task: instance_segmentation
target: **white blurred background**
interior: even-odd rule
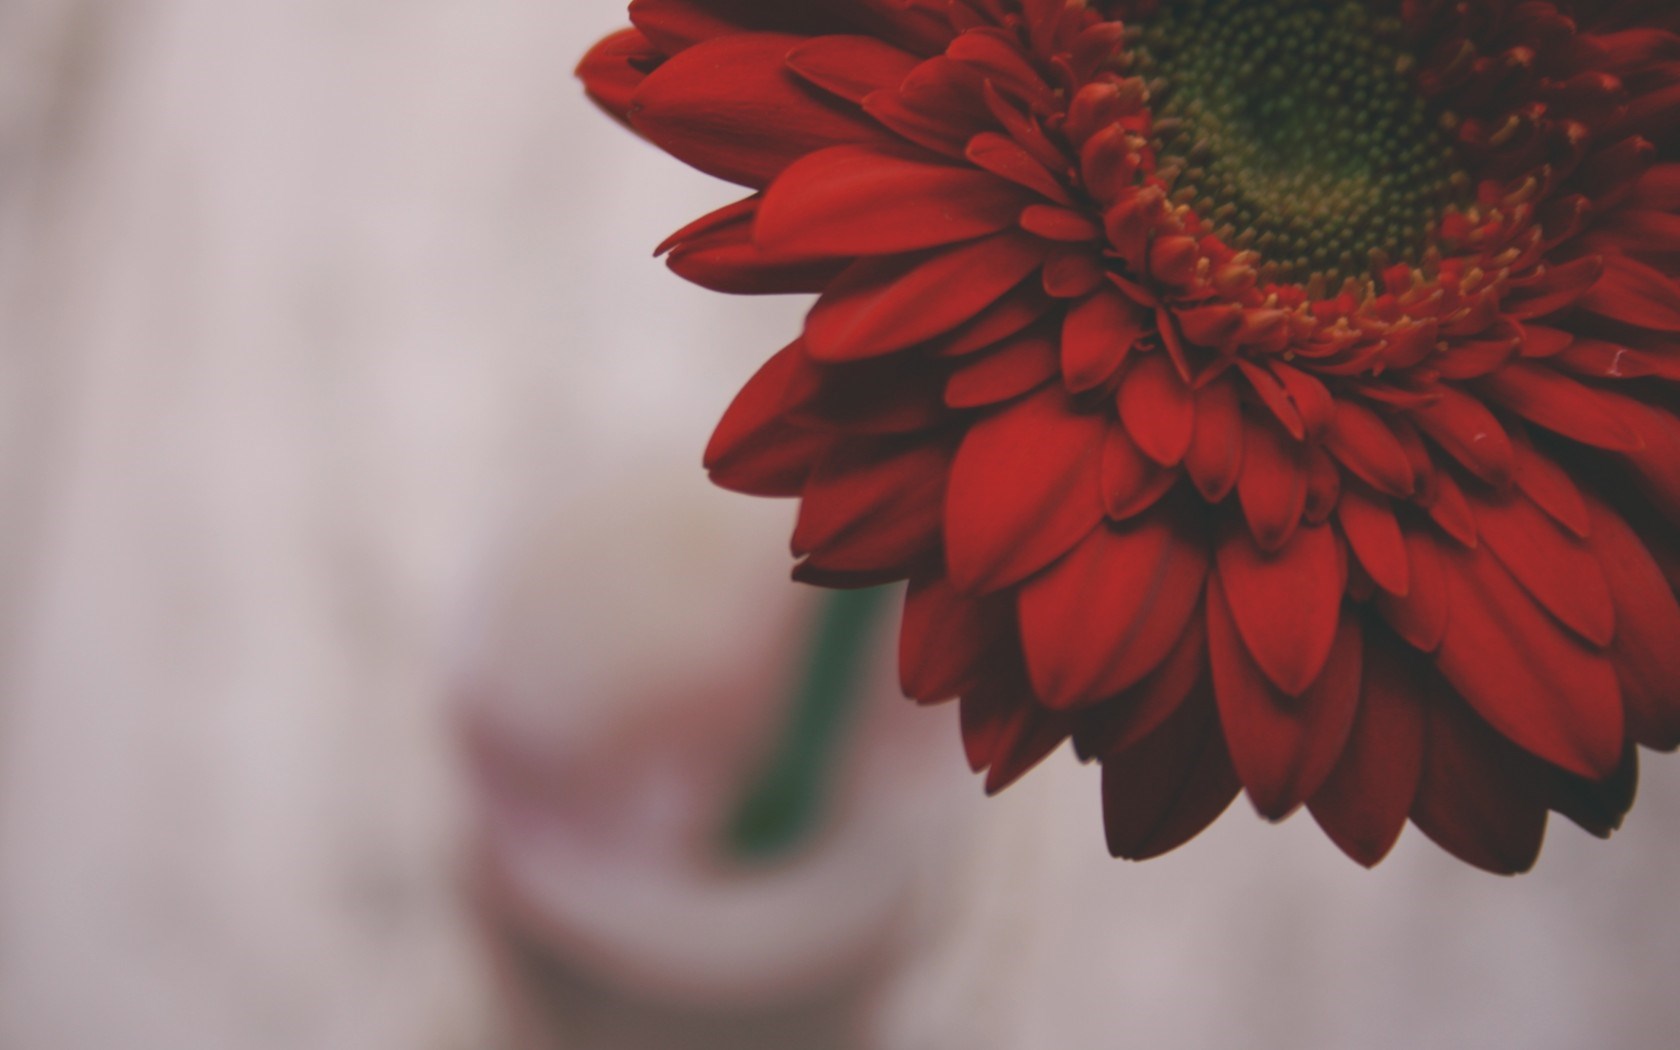
[[[1606,846],[1558,822],[1536,873],[1504,881],[1463,869],[1412,832],[1374,874],[1343,860],[1304,816],[1268,829],[1241,804],[1191,847],[1140,867],[1107,860],[1094,773],[1062,754],[996,801],[965,776],[951,710],[919,711],[894,697],[885,637],[867,712],[852,726],[831,824],[801,857],[761,871],[706,864],[702,846],[769,735],[810,602],[785,580],[790,507],[712,491],[697,465],[706,435],[737,385],[796,329],[802,303],[719,298],[681,284],[649,256],[655,242],[731,192],[645,147],[586,105],[570,71],[587,44],[622,23],[622,0],[0,0],[0,1046],[7,1050],[807,1050],[1032,1050],[1056,1046],[1284,1050],[1436,1046],[1627,1050],[1669,1045],[1680,1028],[1680,761],[1653,758],[1628,828]]]

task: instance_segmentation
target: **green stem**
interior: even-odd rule
[[[778,859],[796,850],[819,827],[848,717],[862,698],[862,681],[878,612],[884,607],[890,588],[832,591],[826,598],[808,650],[804,670],[791,698],[785,725],[725,826],[725,842],[731,857],[761,862]]]

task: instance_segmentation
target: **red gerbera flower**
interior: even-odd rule
[[[664,247],[680,276],[727,293],[820,292],[800,338],[772,358],[737,397],[706,453],[715,480],[744,493],[800,497],[797,577],[833,587],[910,580],[902,640],[903,687],[924,703],[959,697],[968,759],[999,790],[1067,739],[1102,765],[1107,838],[1114,855],[1140,859],[1175,848],[1216,818],[1242,789],[1271,820],[1305,805],[1340,848],[1367,866],[1384,857],[1409,819],[1453,855],[1494,872],[1524,871],[1536,859],[1549,809],[1608,836],[1632,802],[1638,745],[1672,751],[1680,738],[1680,113],[1680,13],[1666,0],[634,0],[630,28],[600,43],[580,68],[593,97],[671,155],[754,192],[674,235]]]

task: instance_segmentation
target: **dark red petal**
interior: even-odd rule
[[[1009,718],[1018,699],[995,687],[989,676],[982,676],[973,687],[964,692],[959,703],[959,719],[965,754],[971,769],[977,773],[987,769],[991,764],[997,751]]]
[[[1404,447],[1382,418],[1369,408],[1351,401],[1338,401],[1324,440],[1324,447],[1351,472],[1381,492],[1400,498],[1410,497],[1415,488],[1414,472]]]
[[[1585,538],[1589,530],[1588,512],[1580,490],[1564,468],[1525,442],[1516,444],[1517,472],[1515,480],[1517,487],[1557,522],[1579,537]]]
[[[1333,772],[1309,801],[1309,809],[1316,821],[1346,854],[1365,867],[1373,867],[1389,853],[1401,833],[1412,808],[1422,770],[1427,692],[1414,664],[1396,645],[1367,641],[1359,709],[1344,751]]]
[[[709,174],[745,185],[762,188],[802,155],[841,143],[892,142],[890,135],[862,114],[820,98],[785,67],[785,57],[801,39],[783,34],[743,34],[713,38],[681,52],[654,70],[635,91],[628,110],[632,125],[648,139],[677,158]]]
[[[1153,324],[1153,315],[1112,288],[1104,288],[1070,308],[1066,314],[1062,334],[1062,369],[1067,388],[1075,393],[1090,390],[1106,382],[1123,364],[1132,348]]]
[[[1547,809],[1524,787],[1523,756],[1450,697],[1430,703],[1427,709],[1423,769],[1411,815],[1413,821],[1432,841],[1463,861],[1496,874],[1515,874],[1529,870],[1537,859],[1545,831]]]
[[[766,252],[751,240],[751,227],[757,204],[756,197],[721,210],[669,238],[660,249],[669,251],[668,266],[679,276],[702,287],[727,294],[760,295],[822,292],[840,273],[845,264],[837,260],[793,260]],[[722,221],[715,220],[732,210],[738,213]]]
[[[1603,274],[1603,259],[1598,256],[1587,256],[1543,270],[1538,279],[1509,298],[1504,305],[1504,310],[1509,316],[1524,321],[1542,318],[1555,314],[1579,302]]]
[[[1277,361],[1268,362],[1268,367],[1277,378],[1300,416],[1307,438],[1316,441],[1330,424],[1336,411],[1336,402],[1322,382],[1310,374]]]
[[[627,120],[632,96],[646,76],[646,70],[663,58],[639,30],[628,28],[608,36],[591,49],[577,67],[576,74],[583,81],[587,94],[609,114],[621,121]]]
[[[1607,658],[1553,622],[1489,552],[1452,549],[1445,553],[1452,607],[1447,629],[1436,657],[1442,673],[1481,716],[1513,742],[1565,769],[1593,779],[1610,775],[1620,762],[1625,724],[1617,677]]]
[[[1363,643],[1356,618],[1347,618],[1335,632],[1333,651],[1316,681],[1298,697],[1282,694],[1266,679],[1245,648],[1219,580],[1210,578],[1207,601],[1209,650],[1217,701],[1233,763],[1257,810],[1270,820],[1280,820],[1316,792],[1335,767],[1353,725],[1359,696]]]
[[[1307,454],[1308,478],[1308,496],[1304,510],[1304,520],[1311,524],[1321,524],[1328,520],[1338,504],[1342,485],[1342,474],[1329,454],[1320,445],[1309,446]]]
[[[1508,436],[1490,411],[1478,400],[1452,387],[1441,387],[1434,403],[1413,409],[1411,419],[1441,447],[1472,473],[1493,485],[1502,487],[1510,483],[1514,473],[1514,453]]]
[[[1076,210],[1056,205],[1032,204],[1022,210],[1019,220],[1021,228],[1046,239],[1068,243],[1087,243],[1101,239],[1102,230],[1092,220]]]
[[[1016,141],[1005,135],[994,132],[983,132],[969,141],[963,155],[979,168],[1038,193],[1051,200],[1063,204],[1073,204],[1072,199],[1057,178]]]
[[[1127,750],[1151,734],[1185,702],[1212,703],[1211,681],[1209,677],[1205,614],[1198,611],[1192,616],[1171,652],[1147,678],[1122,694],[1088,712],[1077,740],[1083,758],[1100,758]]]
[[[881,40],[863,36],[827,35],[809,40],[795,47],[788,55],[786,61],[790,69],[806,81],[846,101],[859,105],[871,92],[884,88],[897,87],[920,61],[917,57]]]
[[[1423,652],[1435,652],[1444,637],[1450,615],[1450,594],[1444,558],[1436,541],[1422,528],[1403,528],[1408,570],[1408,591],[1403,597],[1381,592],[1376,597],[1376,604],[1383,617],[1394,630],[1413,647]]]
[[[864,260],[846,271],[827,291],[807,318],[806,339],[811,356],[818,361],[844,361],[891,353],[946,333],[982,313],[1039,267],[1048,248],[1040,241],[1012,231],[911,260]]]
[[[1627,711],[1629,734],[1642,745],[1665,751],[1680,747],[1680,603],[1648,549],[1620,516],[1595,499],[1587,505],[1591,516],[1592,550],[1603,569],[1615,602],[1618,626],[1609,657],[1617,673]]]
[[[1237,486],[1239,501],[1255,540],[1263,550],[1277,550],[1287,543],[1298,527],[1307,502],[1308,480],[1306,447],[1280,431],[1276,426],[1248,420],[1244,429],[1242,467]]]
[[[790,422],[819,429],[865,435],[909,434],[949,425],[952,416],[941,398],[948,371],[942,362],[921,357],[907,358],[888,357],[838,365],[812,365],[818,384],[790,415]]]
[[[1477,382],[1478,389],[1492,400],[1540,427],[1595,447],[1619,451],[1637,450],[1641,444],[1639,438],[1614,411],[1613,404],[1594,390],[1543,365],[1515,364]]]
[[[1481,539],[1526,590],[1558,620],[1600,648],[1608,645],[1616,632],[1616,610],[1602,572],[1588,545],[1565,531],[1525,497],[1518,494],[1503,497],[1488,495],[1473,501]]]
[[[1290,696],[1301,696],[1319,677],[1336,636],[1347,569],[1341,542],[1329,526],[1303,526],[1283,549],[1268,555],[1241,528],[1228,528],[1217,550],[1218,574],[1236,626],[1254,661],[1274,686]]]
[[[1306,438],[1306,425],[1298,409],[1280,380],[1269,370],[1244,358],[1237,358],[1238,370],[1247,379],[1262,403],[1268,408],[1287,434],[1298,442]]]
[[[1181,462],[1191,443],[1194,429],[1194,394],[1180,378],[1165,354],[1157,352],[1141,355],[1134,360],[1122,379],[1118,395],[1120,418],[1141,451],[1162,466],[1171,467]]]
[[[1106,421],[1100,414],[1076,412],[1063,391],[1051,386],[975,424],[964,439],[952,469],[946,505],[946,545],[952,582],[966,592],[988,592],[1022,579],[1057,558],[1090,532],[1104,516],[1099,480]]]
[[[939,547],[945,481],[951,459],[951,445],[946,439],[863,438],[838,441],[815,467],[804,488],[791,546],[796,556],[808,556],[813,567],[829,572],[895,571],[911,564]]]
[[[969,322],[935,340],[929,347],[930,352],[942,357],[959,358],[997,344],[1020,333],[1050,312],[1052,301],[1038,288],[1030,284],[1021,286],[999,298],[996,302]]]
[[[1680,524],[1680,419],[1669,412],[1626,397],[1617,396],[1610,402],[1640,438],[1641,448],[1627,456],[1627,460],[1639,474],[1642,488],[1660,513],[1672,524]]]
[[[807,475],[833,439],[827,434],[787,422],[786,413],[802,394],[807,393],[814,381],[800,344],[796,342],[772,357],[742,388],[718,425],[707,447],[704,463],[714,482],[723,488],[755,495],[794,496],[802,490]]]
[[[975,408],[998,404],[1026,393],[1054,378],[1058,371],[1057,348],[1050,336],[1036,333],[1026,333],[982,353],[966,358],[945,384],[945,403],[952,408]]]
[[[1452,472],[1442,469],[1436,475],[1434,481],[1434,498],[1428,505],[1427,509],[1431,518],[1445,534],[1467,548],[1475,548],[1480,544],[1474,513],[1462,488]]]
[[[1238,388],[1232,380],[1221,378],[1206,385],[1196,392],[1194,415],[1195,426],[1191,444],[1184,461],[1185,470],[1205,499],[1212,504],[1222,502],[1236,486],[1241,473],[1243,458],[1243,426]]]
[[[1109,427],[1105,439],[1101,469],[1102,495],[1107,516],[1116,521],[1125,521],[1151,508],[1178,480],[1175,472],[1161,468],[1141,452],[1122,426],[1115,423]]]
[[[963,697],[961,710],[965,719],[972,699],[977,712],[989,712],[989,730],[984,737],[989,746],[986,764],[990,766],[985,783],[987,795],[996,794],[1020,778],[1067,740],[1073,727],[1073,721],[1067,716],[1045,710],[1033,698],[1018,658],[1013,653],[994,659],[992,667],[976,687]]]
[[[796,161],[774,181],[764,195],[758,211],[754,237],[764,250],[788,256],[822,257],[895,254],[975,239],[1014,226],[1024,203],[1020,189],[978,170],[914,160],[876,147],[847,145],[817,151]]]
[[[1531,760],[1530,786],[1541,802],[1596,837],[1607,838],[1620,827],[1634,800],[1638,779],[1638,748],[1631,740],[1625,748],[1623,761],[1615,775],[1601,782],[1575,776],[1536,760]]]
[[[1052,709],[1099,701],[1134,686],[1157,667],[1181,637],[1200,600],[1208,565],[1205,541],[1191,522],[1164,506],[1128,524],[1099,527],[1049,570],[1022,585],[1019,601],[1021,634],[1035,694]]]
[[[1357,485],[1350,484],[1343,487],[1338,507],[1338,518],[1352,551],[1361,565],[1379,587],[1392,594],[1402,596],[1408,593],[1410,584],[1409,562],[1403,535],[1392,505],[1388,498]]]
[[[974,688],[983,673],[987,653],[1005,643],[1013,624],[1008,601],[995,598],[975,599],[958,593],[943,576],[911,580],[906,597],[899,647],[899,679],[905,694],[927,704],[949,699]]]
[[[1680,289],[1670,277],[1657,269],[1623,255],[1616,254],[1606,257],[1603,278],[1579,301],[1582,308],[1610,319],[1656,331],[1680,332]]]
[[[1192,839],[1225,811],[1242,788],[1234,770],[1211,702],[1188,702],[1158,730],[1127,751],[1104,758],[1102,789],[1105,833],[1111,856],[1132,860],[1143,860],[1164,854]]]

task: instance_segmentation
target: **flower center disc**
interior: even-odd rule
[[[1378,15],[1367,0],[1176,0],[1164,3],[1144,27],[1136,50],[1140,71],[1157,87],[1158,153],[1163,171],[1178,170],[1176,188],[1231,247],[1259,251],[1266,280],[1306,283],[1321,275],[1332,293],[1350,278],[1362,280],[1386,262],[1417,262],[1445,208],[1461,198],[1467,183],[1431,109],[1404,73],[1412,58],[1397,43],[1398,21]]]

